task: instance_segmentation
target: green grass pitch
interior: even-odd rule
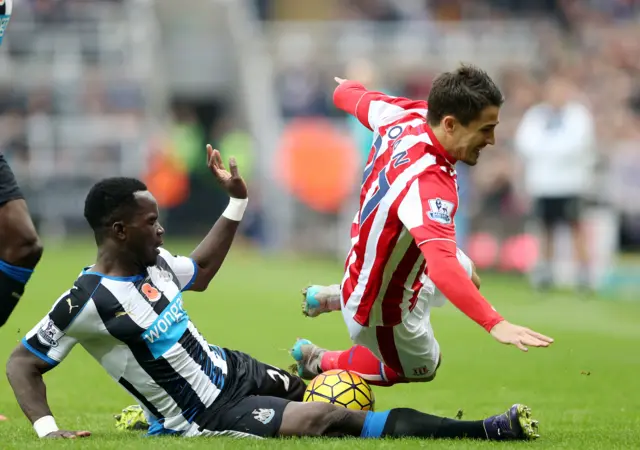
[[[278,448],[421,448],[438,449],[494,448],[625,449],[640,448],[640,302],[624,302],[609,298],[583,299],[568,293],[541,295],[532,293],[522,281],[506,277],[486,275],[481,289],[506,318],[555,337],[556,343],[547,350],[532,349],[527,355],[512,347],[501,346],[451,305],[433,311],[432,320],[443,350],[443,363],[433,384],[400,385],[390,388],[375,388],[378,411],[402,405],[453,418],[461,408],[465,418],[474,419],[502,411],[516,401],[530,405],[541,424],[541,439],[533,443],[488,443],[484,442],[391,440],[379,441],[307,439],[276,441],[255,441],[220,439],[145,438],[139,433],[116,432],[112,415],[135,401],[104,373],[98,364],[77,346],[65,362],[45,376],[50,404],[61,428],[90,430],[94,436],[80,442],[38,440],[14,399],[4,376],[0,382],[0,412],[9,418],[0,424],[0,449],[61,448],[103,449],[144,448],[167,449]],[[341,264],[290,257],[268,258],[236,247],[206,294],[187,293],[184,301],[191,318],[210,342],[245,351],[266,362],[285,367],[291,363],[287,350],[298,335],[333,349],[349,347],[350,342],[340,314],[307,320],[299,311],[300,290],[309,282],[332,283],[341,279]],[[92,263],[96,251],[87,240],[57,248],[49,245],[22,301],[9,323],[0,330],[0,358],[4,361],[23,334],[43,316],[60,293],[67,289],[84,264]],[[167,247],[174,252],[188,253],[194,243],[175,242]]]

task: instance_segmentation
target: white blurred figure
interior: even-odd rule
[[[515,136],[515,147],[524,162],[525,190],[533,201],[536,215],[541,225],[541,247],[539,267],[535,272],[532,280],[535,286],[542,289],[550,287],[554,282],[551,267],[554,257],[554,230],[557,225],[564,224],[570,227],[575,261],[578,271],[578,287],[590,289],[589,268],[589,259],[585,232],[582,222],[583,202],[593,179],[596,144],[594,119],[588,107],[579,101],[576,88],[569,80],[559,76],[552,76],[544,86],[545,101],[529,108],[522,119]]]

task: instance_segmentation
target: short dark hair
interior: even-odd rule
[[[84,214],[85,218],[93,230],[96,236],[96,240],[99,242],[102,235],[101,230],[110,226],[116,221],[125,219],[136,208],[137,204],[134,194],[140,191],[146,191],[147,187],[143,182],[134,178],[116,177],[101,180],[90,189],[85,201]]]
[[[486,107],[493,106],[499,107],[504,103],[504,98],[500,90],[494,82],[486,72],[472,65],[463,65],[453,72],[446,72],[438,76],[433,82],[428,101],[427,123],[432,126],[439,124],[443,117],[450,115],[454,116],[464,126],[475,120]]]

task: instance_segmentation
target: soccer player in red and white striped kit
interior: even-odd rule
[[[441,360],[441,350],[430,323],[430,307],[442,305],[446,298],[501,343],[514,345],[525,352],[528,346],[547,347],[554,339],[506,321],[478,291],[479,283],[472,261],[457,247],[454,220],[458,207],[458,189],[455,165],[458,161],[474,166],[485,146],[495,144],[494,132],[503,100],[502,93],[485,71],[472,66],[463,66],[454,71],[444,73],[435,79],[427,101],[411,100],[366,90],[360,83],[336,78],[338,84],[333,99],[338,108],[352,115],[373,132],[373,144],[363,175],[359,209],[351,228],[352,245],[346,259],[344,276],[341,285],[325,286],[313,285],[304,290],[303,313],[312,317],[325,312],[341,310],[354,346],[346,351],[327,351],[304,339],[298,339],[292,350],[299,376],[310,379],[325,370],[346,369],[360,374],[372,384],[387,386],[398,383],[433,380]]]

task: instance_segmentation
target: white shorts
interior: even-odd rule
[[[349,311],[343,308],[343,315],[353,343],[367,348],[385,365],[409,379],[422,379],[434,377],[440,358],[440,347],[431,326],[427,302],[419,300],[411,313],[398,325],[391,327],[376,326],[372,327],[364,327],[357,323]]]
[[[446,299],[435,286],[431,280],[426,277],[426,283],[419,295],[414,309],[406,314],[401,324],[391,327],[374,326],[365,328],[354,320],[353,312],[346,308],[342,308],[343,316],[353,343],[368,348],[385,365],[409,379],[426,379],[434,376],[440,361],[440,346],[435,336],[430,321],[430,308],[434,306],[438,307],[446,304]],[[468,256],[461,250],[457,248],[457,257],[470,279],[472,275],[472,263]],[[381,375],[385,372],[381,370]]]

